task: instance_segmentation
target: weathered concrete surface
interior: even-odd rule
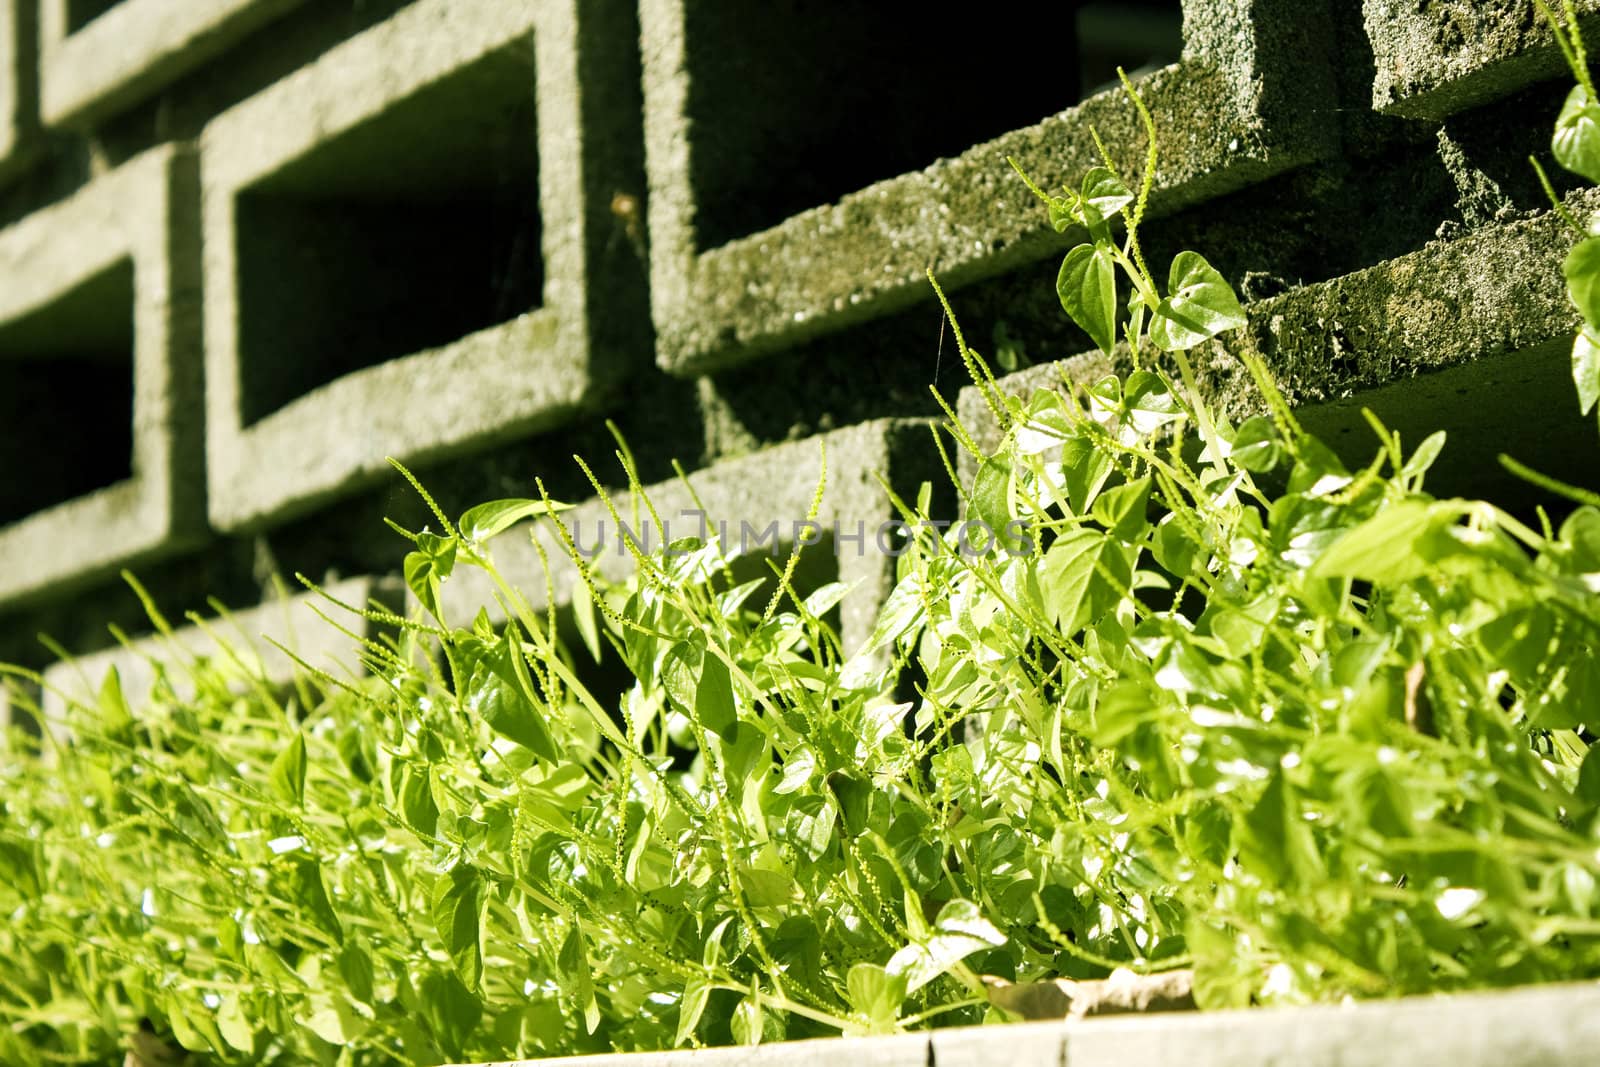
[[[667,1053],[606,1054],[489,1065],[483,1067],[533,1067],[537,1065],[575,1064],[584,1067],[641,1067],[656,1063],[700,1067],[763,1067],[768,1064],[782,1064],[786,1067],[820,1067],[847,1063],[854,1067],[929,1067],[927,1034],[904,1036],[820,1039],[790,1042],[772,1045],[724,1047]]]
[[[154,636],[54,665],[44,672],[41,710],[47,722],[59,723],[71,702],[92,706],[108,672],[115,667],[126,700],[136,710],[162,676],[182,699],[195,692],[183,665],[204,659],[232,678],[242,688],[262,682],[274,685],[291,685],[300,669],[284,648],[311,666],[343,680],[365,673],[356,641],[328,621],[364,637],[375,637],[379,628],[361,616],[348,613],[320,595],[309,592],[177,629],[168,637]],[[391,612],[402,602],[398,582],[356,577],[327,586],[329,597],[361,609],[374,602]]]
[[[11,402],[3,447],[9,488],[0,494],[0,503],[58,472],[89,491],[34,512],[31,497],[22,497],[0,532],[0,603],[10,607],[47,592],[56,596],[124,567],[193,547],[204,535],[198,256],[194,157],[180,148],[150,152],[107,175],[67,200],[0,232],[0,388],[8,401],[26,398],[25,407]],[[71,366],[85,392],[102,373],[127,382],[114,408],[82,410],[72,381],[44,393],[23,392],[59,365]],[[102,454],[120,440],[121,457]],[[106,284],[121,274],[127,285]]]
[[[686,28],[690,0],[646,0],[641,4],[650,205],[652,299],[661,366],[676,374],[699,374],[929,299],[924,273],[931,266],[951,288],[1009,270],[1067,246],[1046,224],[1040,206],[1005,163],[1012,156],[1046,189],[1077,181],[1099,158],[1088,131],[1096,128],[1132,181],[1144,157],[1145,137],[1130,103],[1120,90],[1100,93],[1035,125],[1015,130],[918,171],[887,179],[758,233],[704,251],[696,219],[715,206],[698,201],[695,154],[706,134],[689,122],[696,74]],[[1156,117],[1163,150],[1152,203],[1155,213],[1170,212],[1331,153],[1335,124],[1308,120],[1334,94],[1332,76],[1325,62],[1330,36],[1320,3],[1187,1],[1185,5],[1185,58],[1145,78],[1140,89]],[[732,159],[724,165],[749,168],[750,159]]]
[[[1369,459],[1376,444],[1359,413],[1362,406],[1371,407],[1412,446],[1435,428],[1451,433],[1450,465],[1473,475],[1435,488],[1486,494],[1499,478],[1498,452],[1508,451],[1527,464],[1594,483],[1593,465],[1568,446],[1587,428],[1579,418],[1568,366],[1571,339],[1580,320],[1567,299],[1561,264],[1574,238],[1552,211],[1533,219],[1486,227],[1466,238],[1436,244],[1375,267],[1246,305],[1249,324],[1190,353],[1203,389],[1233,419],[1258,411],[1256,392],[1236,355],[1247,350],[1262,357],[1292,405],[1302,410],[1305,424],[1337,447],[1347,441]],[[1019,397],[1064,375],[1081,383],[1128,365],[1124,352],[1113,362],[1094,353],[1001,379],[1002,390]],[[987,449],[999,444],[996,428],[975,386],[962,391],[957,412]],[[1581,219],[1600,206],[1600,191],[1569,197],[1568,208]]]
[[[903,497],[913,498],[920,482],[933,476],[927,427],[909,421],[879,420],[728,460],[688,475],[694,493],[679,480],[662,483],[644,489],[672,540],[702,533],[695,497],[703,505],[707,532],[719,535],[726,524],[725,548],[743,547],[745,579],[768,575],[763,559],[783,563],[811,506],[826,463],[826,482],[818,519],[823,534],[803,554],[804,571],[796,576],[796,586],[803,591],[836,579],[852,585],[855,591],[841,604],[841,629],[846,648],[854,648],[869,634],[878,609],[893,583],[894,559],[877,546],[878,527],[897,516],[877,479],[880,475]],[[568,605],[579,574],[556,533],[545,522],[506,531],[491,544],[494,562],[504,578],[540,612],[553,600],[558,608]],[[633,572],[633,562],[604,503],[595,498],[561,515],[565,527],[602,577],[622,581]],[[479,609],[486,609],[494,623],[504,621],[493,582],[481,571],[461,567],[444,586],[444,614],[453,625],[468,626]],[[659,550],[664,535],[643,506],[624,493],[613,499],[619,515],[639,541]],[[551,564],[548,584],[530,530]],[[762,538],[772,523],[778,528],[774,538]],[[864,542],[849,540],[862,531]]]
[[[44,121],[51,125],[83,125],[136,104],[153,92],[209,60],[306,0],[123,0],[79,29],[69,25],[70,0],[40,0],[40,105]]]
[[[641,270],[609,211],[614,185],[638,173],[635,85],[633,12],[622,0],[507,5],[494,0],[422,0],[215,120],[202,138],[207,284],[208,441],[212,522],[229,531],[283,520],[384,474],[389,455],[415,463],[558,424],[579,409],[590,409],[634,367],[649,359]],[[483,199],[497,158],[514,184],[505,194],[513,225],[488,220],[484,240],[524,241],[519,293],[466,319],[443,286],[476,263],[459,262],[460,204]],[[380,302],[355,307],[345,297],[376,290]]]
[[[878,1038],[799,1041],[750,1047],[535,1060],[494,1067],[703,1067],[816,1067],[847,1062],[868,1067],[946,1067],[999,1064],[1009,1067],[1395,1067],[1590,1067],[1600,1036],[1600,986],[1589,983],[1342,1005],[1208,1013],[1176,1013],[1055,1023],[1028,1023],[916,1033]]]
[[[1564,75],[1568,69],[1548,27],[1531,0],[1363,0],[1363,14],[1374,62],[1373,107],[1388,113],[1413,118],[1437,119],[1510,94],[1537,80]],[[1596,41],[1600,25],[1600,1],[1575,0],[1588,41]]]

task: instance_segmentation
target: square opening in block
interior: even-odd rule
[[[0,326],[0,472],[0,526],[34,513],[129,478],[133,472],[134,327],[134,269],[131,261],[126,261],[86,281],[39,309]]]
[[[124,0],[56,0],[65,4],[66,22],[66,32],[71,35],[120,4]]]
[[[1170,19],[1179,19],[1179,0],[1133,0],[1116,3],[1070,0],[1048,8],[994,6],[932,14],[924,3],[898,0],[862,4],[833,0],[777,0],[759,5],[728,4],[714,0],[681,0],[684,6],[692,190],[698,252],[766,229],[805,209],[826,204],[879,180],[916,170],[1012,130],[1031,125],[1077,102],[1088,66],[1078,50],[1078,9],[1114,8],[1153,13],[1149,53],[1124,62],[1175,61]]]
[[[238,194],[236,205],[238,344],[242,421],[248,426],[318,387],[364,368],[461,339],[475,331],[511,320],[541,305],[543,286],[534,51],[531,37],[502,48],[397,102],[381,114],[333,138]]]

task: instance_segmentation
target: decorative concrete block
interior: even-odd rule
[[[1363,0],[1363,15],[1373,56],[1373,106],[1381,111],[1411,118],[1442,119],[1454,113],[1505,96],[1541,79],[1568,76],[1566,64],[1533,0],[1435,0],[1426,4],[1408,0]],[[1575,0],[1587,40],[1596,40],[1600,24],[1600,0]]]
[[[202,138],[206,266],[207,413],[212,521],[225,531],[256,527],[291,516],[388,474],[387,456],[416,464],[553,425],[596,403],[649,355],[642,269],[610,210],[612,197],[638,170],[634,15],[623,0],[421,0],[215,120]]]
[[[225,51],[240,40],[306,0],[40,0],[40,106],[47,125],[86,125],[141,102],[155,91]]]
[[[1139,59],[1115,42],[1139,40],[1117,20],[1145,16],[1155,41],[1176,13],[1176,3],[1072,4],[1049,10],[976,9],[933,19],[917,4],[884,3],[854,10],[850,20],[817,18],[810,6],[786,0],[752,20],[710,0],[641,0],[652,296],[660,365],[675,374],[698,375],[931,298],[924,272],[931,266],[949,287],[1000,274],[1067,247],[1046,223],[1043,209],[1005,162],[1013,157],[1045,188],[1076,182],[1100,158],[1089,134],[1095,128],[1132,181],[1144,159],[1145,136],[1129,99],[1114,83],[1075,102],[1080,73],[1096,56],[1074,56],[1074,13],[1077,37],[1135,69]],[[1183,0],[1182,57],[1144,76],[1141,86],[1165,146],[1152,204],[1158,214],[1220,195],[1334,151],[1332,125],[1309,117],[1333,95],[1326,11],[1314,0]]]
[[[1587,984],[1333,1006],[1096,1019],[1067,1024],[1065,1067],[1235,1067],[1242,1064],[1289,1065],[1296,1067],[1388,1067],[1399,1062],[1416,1067],[1493,1067],[1504,1063],[1528,1067],[1578,1067],[1592,1063],[1600,1031],[1600,987]]]
[[[679,480],[645,487],[665,531],[658,527],[647,509],[623,492],[612,499],[620,517],[640,546],[655,549],[680,538],[713,532],[742,564],[740,578],[768,575],[765,559],[782,564],[798,538],[803,540],[802,569],[794,579],[800,591],[841,580],[855,589],[840,607],[845,648],[856,648],[868,634],[894,576],[894,531],[879,529],[898,517],[877,479],[880,475],[904,497],[914,498],[920,481],[933,477],[928,430],[914,421],[879,420],[725,461],[687,476],[694,493]],[[546,521],[502,533],[490,546],[498,570],[540,612],[553,600],[558,608],[567,606],[580,575],[558,536]],[[603,577],[624,581],[633,571],[633,560],[605,504],[596,498],[560,515],[578,548]],[[480,608],[497,624],[506,618],[495,603],[496,587],[483,572],[463,567],[443,587],[444,611],[452,625],[468,626]],[[826,454],[826,481],[816,530],[809,537],[803,527],[823,472]],[[549,584],[532,538],[536,538],[550,564]],[[704,507],[704,529],[695,500]]]
[[[47,591],[55,596],[124,567],[191,547],[204,537],[198,258],[197,185],[193,156],[184,149],[162,148],[138,157],[66,199],[0,232],[0,470],[0,559],[0,605],[12,606]]]
[[[363,637],[375,637],[377,628],[363,617],[350,614],[317,593],[305,593],[174,630],[171,635],[150,637],[56,664],[45,670],[41,710],[47,722],[60,723],[70,702],[93,706],[107,673],[115,667],[126,700],[136,711],[163,675],[180,697],[189,697],[194,690],[181,664],[206,659],[236,678],[241,688],[262,680],[275,685],[291,684],[299,668],[285,648],[307,664],[343,681],[365,673],[359,644],[329,621]],[[363,608],[373,601],[391,611],[402,602],[397,582],[356,577],[327,586],[329,596],[345,604]]]
[[[749,1046],[721,1047],[658,1053],[621,1053],[582,1056],[583,1067],[826,1067],[848,1061],[854,1067],[930,1067],[927,1034],[906,1034],[896,1036],[816,1039]],[[571,1063],[572,1059],[552,1058],[482,1067],[554,1067]]]

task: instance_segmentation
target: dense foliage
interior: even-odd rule
[[[1094,341],[1138,368],[1094,385],[1006,396],[961,343],[1005,440],[990,454],[953,418],[934,442],[973,450],[963,526],[939,532],[922,497],[898,502],[908,535],[897,582],[868,645],[844,657],[827,619],[847,588],[793,589],[794,562],[764,582],[736,583],[716,538],[638,557],[634,580],[578,586],[573,644],[495,570],[490,540],[560,508],[547,499],[496,502],[417,535],[405,571],[423,609],[366,651],[371,677],[347,683],[307,672],[288,692],[249,678],[235,662],[181,660],[148,700],[130,708],[115,676],[41,743],[15,733],[0,774],[0,1059],[12,1064],[115,1060],[131,1038],[236,1062],[416,1063],[724,1043],[1005,1019],[986,982],[1191,968],[1202,1007],[1323,1000],[1600,975],[1600,759],[1587,746],[1600,706],[1600,507],[1529,525],[1482,501],[1434,500],[1423,487],[1443,437],[1408,447],[1376,422],[1373,462],[1353,471],[1295,422],[1261,364],[1250,363],[1266,413],[1235,426],[1199,401],[1186,353],[1244,322],[1231,289],[1199,255],[1181,253],[1159,286],[1136,241],[1143,205],[1108,161],[1075,190],[1044,196],[1053,222],[1089,235],[1063,262],[1060,298]],[[439,584],[468,567],[496,578],[502,623],[451,629],[438,613]],[[624,665],[629,682],[615,699],[591,680],[602,658]]]

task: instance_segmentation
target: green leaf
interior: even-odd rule
[[[1117,176],[1103,166],[1094,166],[1086,173],[1081,184],[1081,194],[1082,200],[1093,205],[1102,217],[1109,218],[1134,201],[1135,197]]]
[[[1006,944],[1006,936],[985,919],[976,905],[969,901],[957,899],[945,905],[936,921],[934,933],[925,940],[910,944],[896,952],[885,967],[887,974],[903,978],[909,995],[947,972],[972,953]]]
[[[1151,477],[1147,475],[1131,482],[1106,491],[1093,503],[1092,515],[1115,538],[1124,542],[1131,542],[1141,537],[1149,526],[1146,514],[1153,482]]]
[[[561,977],[568,991],[582,1008],[587,1032],[593,1034],[598,1027],[601,1017],[594,990],[592,969],[588,959],[586,940],[580,923],[575,920],[570,925],[559,952],[558,961]]]
[[[1057,293],[1063,308],[1076,324],[1087,333],[1097,346],[1109,355],[1114,347],[1116,339],[1116,293],[1114,260],[1108,251],[1084,243],[1072,249],[1064,259],[1057,281]]]
[[[1587,750],[1580,765],[1575,794],[1579,800],[1592,808],[1600,806],[1600,745],[1592,745]]]
[[[1086,514],[1112,471],[1113,465],[1110,456],[1086,434],[1074,434],[1062,448],[1062,470],[1067,492],[1068,504],[1075,516]]]
[[[681,641],[668,653],[662,679],[668,694],[683,713],[693,716],[706,730],[721,737],[728,738],[737,726],[737,710],[728,667],[718,656],[707,651],[695,642]]]
[[[113,665],[107,670],[98,693],[98,704],[101,720],[101,728],[108,737],[121,738],[132,725],[133,720],[124,696],[117,667]]]
[[[1378,583],[1401,583],[1420,576],[1439,558],[1435,534],[1457,521],[1465,512],[1465,506],[1459,501],[1402,500],[1385,507],[1371,518],[1340,535],[1311,565],[1309,573],[1312,578],[1353,578]]]
[[[402,568],[406,584],[424,608],[437,619],[442,619],[440,601],[441,589],[433,558],[422,552],[413,551],[404,556]]]
[[[467,989],[477,991],[482,971],[481,896],[481,877],[471,864],[459,863],[449,872],[436,878],[432,897],[432,915],[436,929],[454,964],[455,974]]]
[[[1575,339],[1572,355],[1572,372],[1578,395],[1581,415],[1587,415],[1600,401],[1600,334],[1586,324]]]
[[[602,658],[602,654],[596,616],[596,607],[593,595],[587,582],[579,581],[572,588],[572,609],[574,622],[584,646],[589,652],[593,661],[599,663]]]
[[[1169,296],[1156,308],[1150,327],[1150,338],[1161,350],[1172,351],[1189,349],[1228,330],[1246,326],[1247,319],[1233,291],[1224,278],[1199,254],[1185,251],[1178,254],[1172,262],[1169,281]]]
[[[1596,183],[1600,183],[1600,108],[1591,100],[1582,84],[1572,87],[1558,116],[1551,144],[1553,156],[1563,167]]]
[[[1264,416],[1253,416],[1245,421],[1237,430],[1231,448],[1231,458],[1240,466],[1252,472],[1263,473],[1273,470],[1286,457],[1287,452],[1271,419]]]
[[[515,742],[546,761],[553,763],[561,761],[561,751],[543,717],[527,695],[532,690],[519,675],[517,667],[522,654],[513,627],[507,630],[506,636],[493,642],[486,642],[474,637],[458,637],[456,650],[467,678],[466,689],[459,694],[463,707],[486,723],[494,732]]]
[[[1422,442],[1405,463],[1401,472],[1402,477],[1420,487],[1420,480],[1431,467],[1441,453],[1446,441],[1446,432],[1441,430],[1430,435]]]
[[[907,993],[907,977],[902,974],[890,974],[882,966],[868,962],[852,965],[847,976],[847,992],[852,1010],[865,1016],[871,1021],[875,1032],[891,1032]]]
[[[407,826],[424,836],[433,836],[437,827],[438,810],[432,794],[431,773],[426,765],[407,764],[402,771],[398,791],[401,811]]]
[[[1255,806],[1237,826],[1240,831],[1238,846],[1241,861],[1247,869],[1269,883],[1288,886],[1316,884],[1322,876],[1322,865],[1310,827],[1302,816],[1297,794],[1281,770],[1275,772]]]
[[[992,457],[984,460],[976,473],[971,494],[971,508],[975,517],[997,533],[1001,532],[1011,517],[1008,497],[1011,473],[1010,467],[1003,459]]]
[[[485,542],[521,520],[567,510],[572,506],[552,501],[548,506],[543,500],[523,499],[502,499],[473,507],[461,516],[458,525],[459,536],[468,542],[479,543]]]
[[[248,1055],[255,1053],[255,1029],[248,1014],[243,1008],[239,994],[231,992],[223,995],[216,1016],[217,1027],[224,1040],[233,1048]]]
[[[1119,414],[1124,424],[1142,437],[1176,421],[1185,414],[1185,410],[1161,376],[1148,371],[1134,371],[1128,377],[1123,389]]]
[[[1563,270],[1572,302],[1583,317],[1586,326],[1592,329],[1600,329],[1600,237],[1591,236],[1580,241],[1573,246],[1564,261]]]
[[[461,1059],[482,1018],[482,1003],[460,980],[453,972],[430,971],[422,981],[419,993],[423,1017],[440,1049],[451,1059]]]
[[[1067,633],[1073,633],[1092,623],[1117,605],[1132,583],[1132,568],[1122,548],[1098,530],[1079,528],[1062,533],[1047,551],[1040,566],[1040,583],[1049,617]]]
[[[274,759],[269,771],[269,782],[274,791],[283,799],[297,808],[303,807],[307,765],[304,734],[297,730],[291,741]]]
[[[685,984],[679,1008],[679,1019],[674,1041],[674,1047],[680,1047],[686,1044],[695,1031],[704,1012],[711,989],[708,982],[701,978],[691,978]]]
[[[291,899],[298,904],[314,925],[332,938],[336,944],[343,941],[342,925],[332,905],[323,881],[320,866],[316,860],[310,857],[300,856],[291,861],[289,869],[289,887]]]
[[[361,942],[352,938],[343,946],[338,958],[338,969],[352,998],[362,1003],[373,1005],[375,972],[370,955]]]

